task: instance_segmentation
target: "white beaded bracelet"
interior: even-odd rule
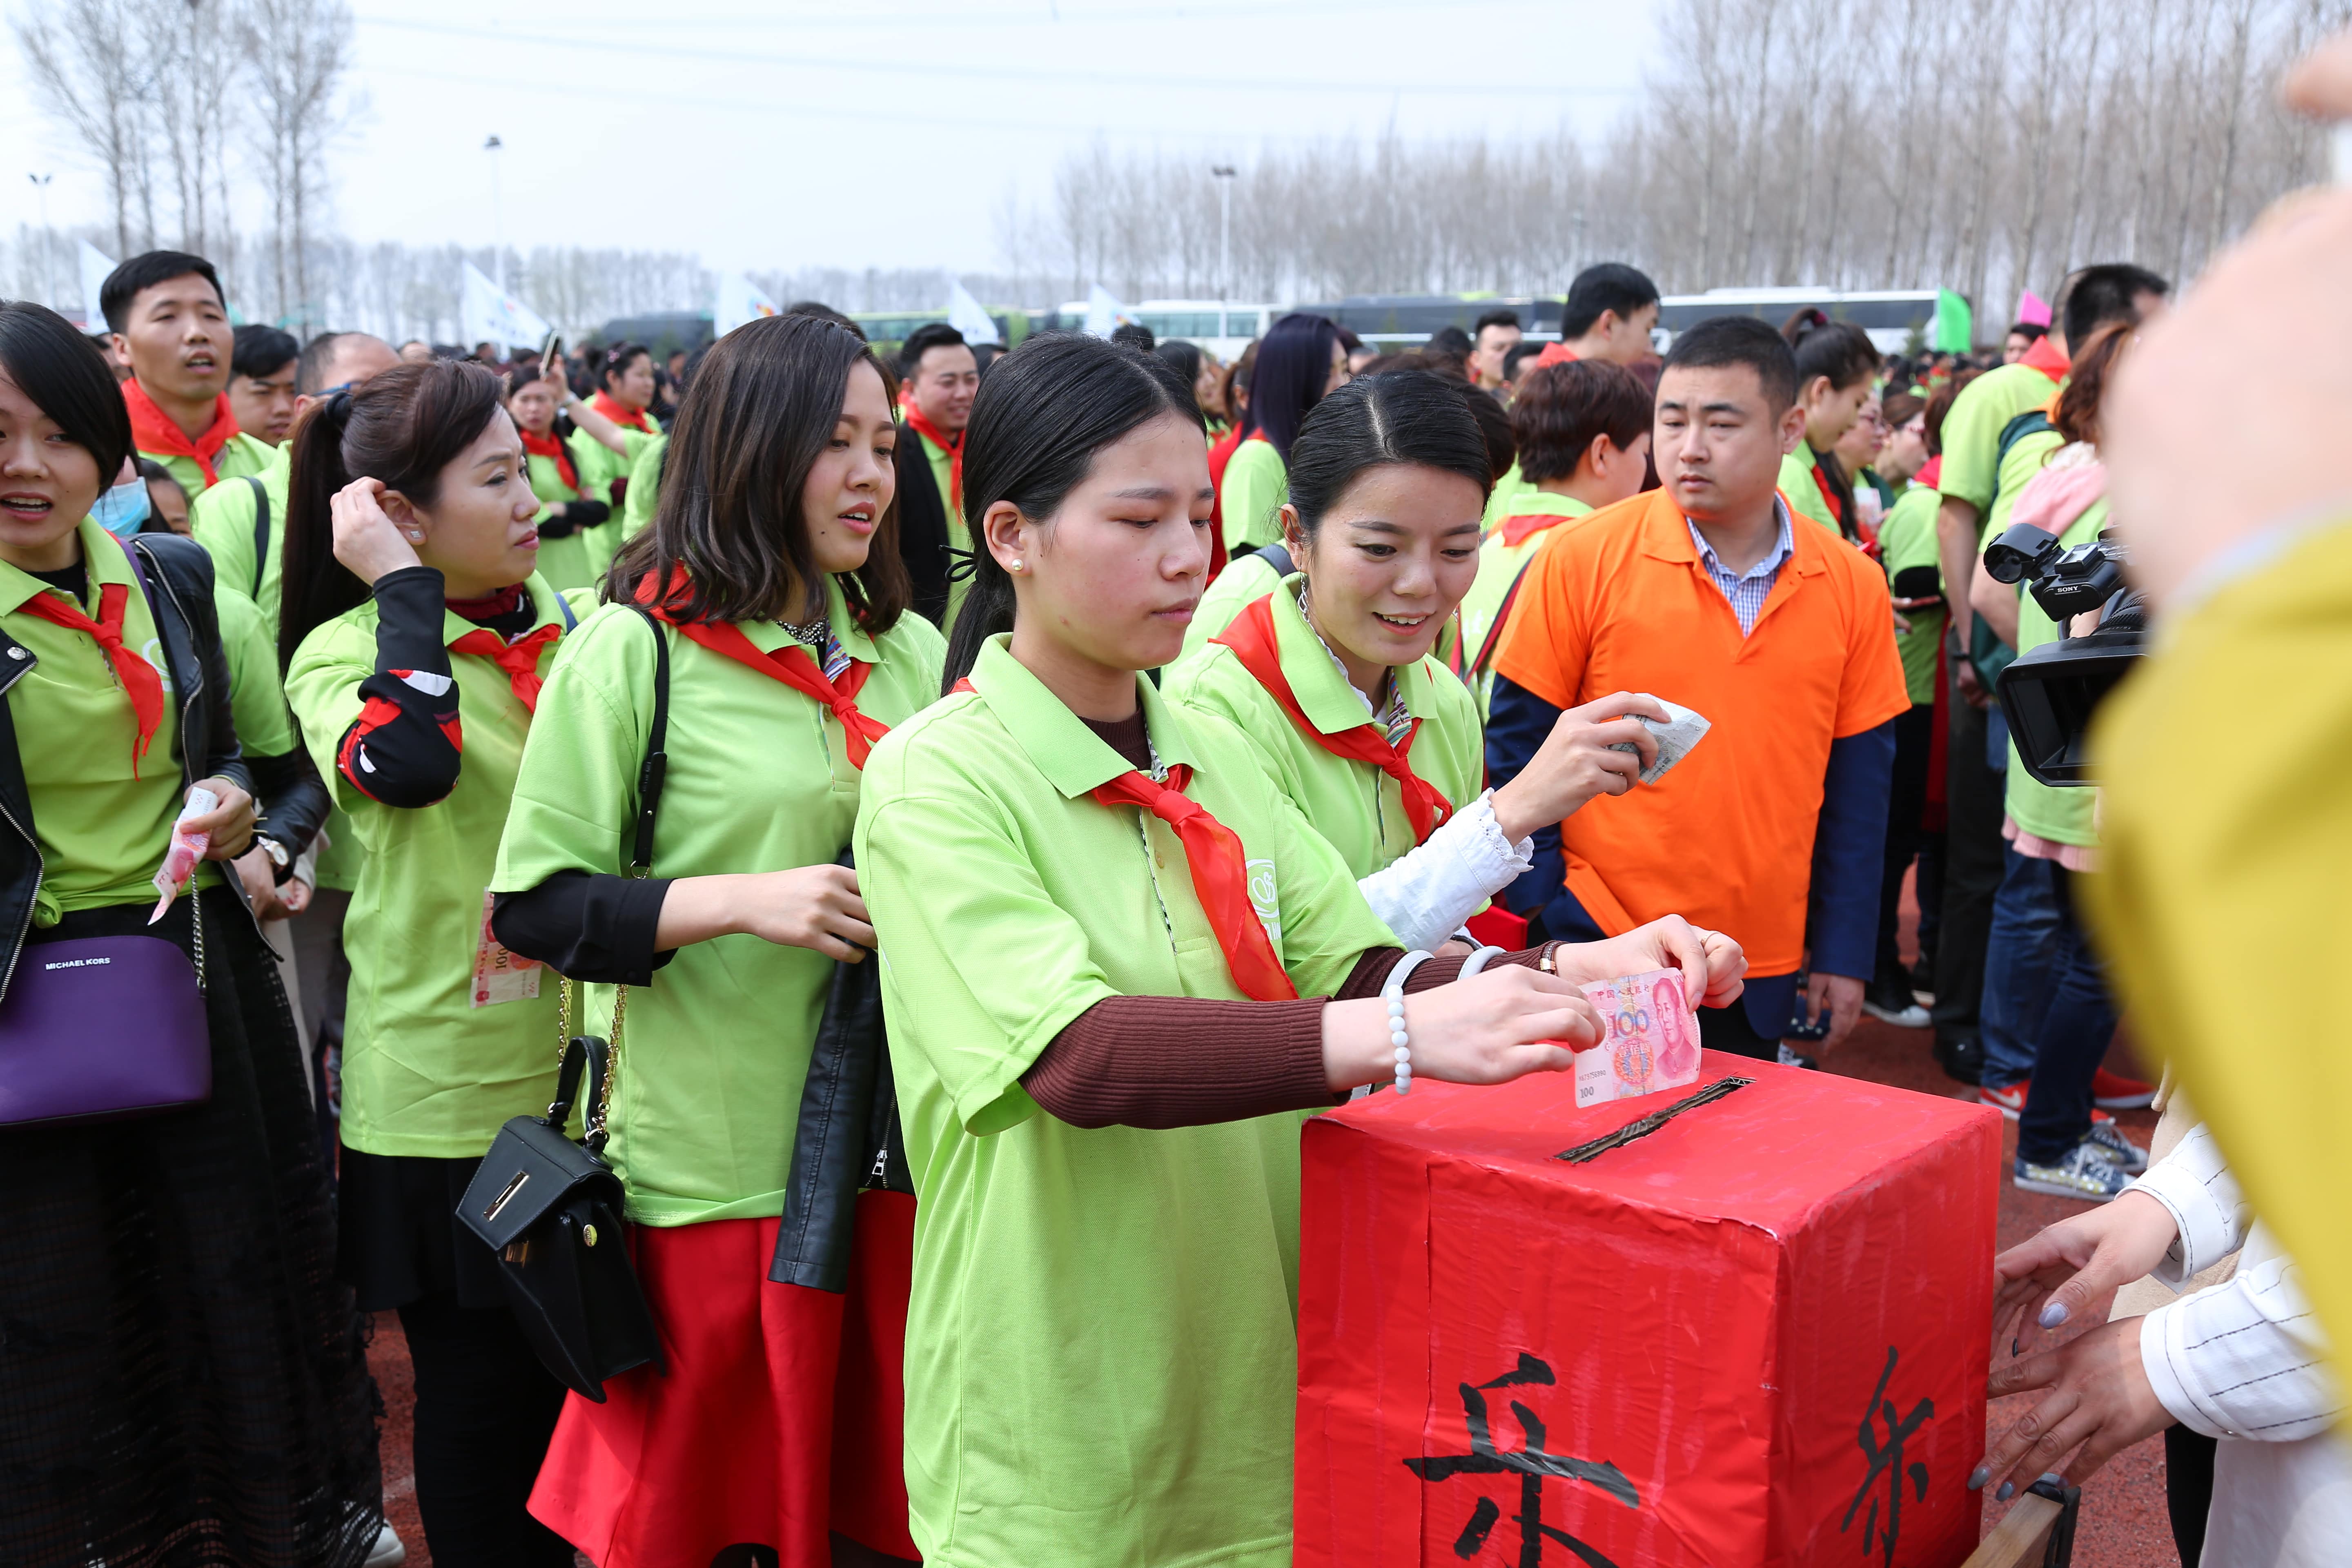
[[[1407,952],[1390,972],[1381,993],[1386,1007],[1389,1036],[1395,1059],[1394,1088],[1400,1095],[1409,1094],[1412,1077],[1409,1033],[1404,1016],[1403,986],[1412,972],[1433,955],[1425,951],[1416,950]]]

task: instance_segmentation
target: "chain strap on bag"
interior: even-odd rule
[[[607,1141],[612,1093],[620,1066],[628,986],[616,987],[609,1039],[572,1031],[572,982],[559,978],[559,1073],[556,1097],[543,1117],[520,1116],[508,1121],[487,1152],[460,1205],[459,1217],[497,1255],[509,1303],[527,1337],[551,1373],[588,1400],[604,1402],[604,1381],[648,1362],[666,1372],[656,1329],[629,1256],[624,1220],[625,1185],[601,1155]],[[643,879],[650,870],[654,826],[664,775],[669,673],[667,637],[647,615],[656,645],[656,681],[648,751],[639,775],[639,810],[627,876]],[[586,1073],[583,1138],[574,1142],[565,1131]]]

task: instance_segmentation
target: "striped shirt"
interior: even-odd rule
[[[1766,557],[1743,574],[1735,574],[1724,566],[1715,550],[1693,522],[1686,521],[1694,545],[1706,572],[1729,603],[1745,636],[1751,634],[1782,567],[1794,552],[1789,510],[1776,494],[1774,505],[1779,532],[1773,548]]]

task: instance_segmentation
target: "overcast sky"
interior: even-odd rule
[[[1391,117],[1408,136],[1540,134],[1566,120],[1588,136],[1603,130],[1640,87],[1654,0],[920,0],[863,5],[709,0],[594,0],[525,6],[502,0],[358,0],[354,88],[367,103],[334,154],[337,227],[356,238],[487,243],[499,226],[509,245],[583,244],[694,250],[718,268],[935,266],[978,271],[1000,265],[996,217],[1009,186],[1042,201],[1060,157],[1096,136],[1207,161],[1265,142],[1376,132]],[[0,226],[37,220],[28,173],[55,171],[48,212],[59,225],[107,216],[100,175],[32,105],[12,35],[0,83]],[[503,139],[500,211],[493,217],[490,132]]]

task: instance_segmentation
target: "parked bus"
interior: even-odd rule
[[[1668,296],[1661,301],[1659,329],[1661,352],[1671,345],[1674,336],[1704,320],[1724,315],[1744,315],[1760,319],[1778,328],[1802,307],[1819,307],[1834,321],[1850,321],[1864,328],[1882,353],[1902,353],[1932,338],[1938,297],[1937,289],[1841,291],[1814,288],[1715,289],[1699,295]]]

